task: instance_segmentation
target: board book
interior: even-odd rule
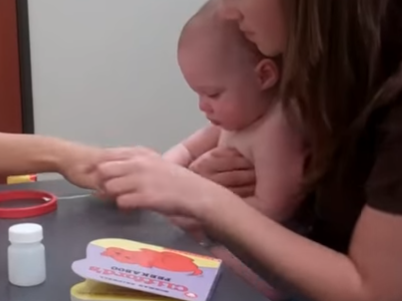
[[[174,300],[193,301],[207,301],[211,295],[220,273],[222,263],[219,259],[143,243],[121,239],[102,239],[89,242],[86,251],[86,258],[76,261],[72,265],[72,270],[78,275],[87,280],[72,287],[71,292],[71,300],[76,301],[86,300],[91,301],[164,301]]]
[[[70,292],[71,296],[71,301],[171,301],[178,300],[170,298],[153,294],[143,292],[127,288],[91,280],[87,280],[77,284],[72,287]]]

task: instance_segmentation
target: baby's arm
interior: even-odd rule
[[[220,128],[213,125],[209,125],[197,131],[189,137],[182,142],[174,146],[166,152],[164,153],[163,157],[167,160],[176,164],[186,167],[188,167],[193,161],[206,152],[212,149],[218,145],[219,138],[220,132]]]
[[[301,199],[299,196],[306,153],[301,135],[297,130],[292,129],[282,112],[278,111],[271,114],[271,118],[263,127],[256,137],[253,147],[253,154],[256,177],[256,187],[255,196],[245,199],[248,203],[269,217],[279,222],[283,222],[291,218],[300,205]]]

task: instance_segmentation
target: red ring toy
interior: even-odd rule
[[[0,192],[0,202],[4,202],[22,200],[41,200],[45,203],[35,206],[24,207],[16,208],[0,208],[0,218],[7,219],[16,219],[33,217],[47,214],[56,210],[57,208],[57,198],[55,195],[45,192],[39,191],[21,190],[16,191],[10,191]]]

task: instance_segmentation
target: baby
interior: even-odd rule
[[[191,163],[203,154],[219,146],[235,148],[255,166],[256,178],[256,187],[254,195],[243,200],[251,206],[280,223],[284,223],[291,219],[300,204],[301,200],[298,196],[300,189],[305,156],[304,145],[301,133],[289,124],[289,119],[276,95],[279,78],[279,69],[275,60],[263,57],[253,45],[245,39],[236,24],[219,18],[214,1],[210,1],[193,16],[184,27],[180,37],[178,48],[178,61],[184,77],[189,85],[199,96],[199,108],[210,122],[208,126],[199,130],[191,136],[169,150],[164,155],[165,159],[188,168]],[[256,276],[245,275],[245,265],[241,271],[234,257],[224,248],[217,248],[215,254],[223,259],[250,280],[253,276],[257,282]]]
[[[284,222],[288,220],[299,206],[300,199],[295,196],[299,193],[305,156],[303,140],[301,134],[290,125],[280,102],[276,97],[276,88],[279,76],[277,65],[273,59],[264,58],[243,36],[234,23],[220,19],[216,12],[214,1],[210,1],[184,26],[179,42],[178,53],[179,65],[188,84],[199,96],[199,107],[211,124],[201,129],[179,144],[167,151],[163,156],[168,160],[186,167],[203,154],[218,146],[235,148],[255,166],[256,178],[256,187],[254,196],[245,199],[246,202],[274,220]]]

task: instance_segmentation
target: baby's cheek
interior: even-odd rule
[[[228,115],[231,120],[231,123],[235,126],[243,126],[245,122],[246,122],[248,118],[247,119],[248,112],[247,108],[237,105],[238,106],[234,106]]]
[[[220,110],[222,115],[226,116],[226,118],[231,119],[238,119],[240,114],[241,117],[241,106],[237,103],[233,101],[231,102],[229,102],[221,106]]]

